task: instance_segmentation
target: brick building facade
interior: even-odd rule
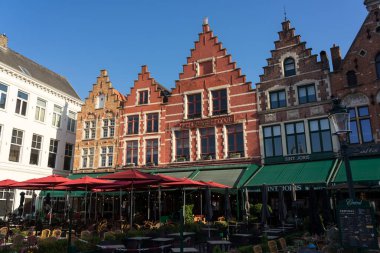
[[[255,91],[236,65],[211,30],[206,20],[203,25],[203,30],[195,44],[179,77],[168,101],[166,117],[166,138],[165,142],[166,152],[166,163],[177,163],[200,162],[211,164],[219,161],[248,160],[252,161],[259,158],[258,126],[256,107],[256,98]]]
[[[74,162],[73,171],[75,173],[110,172],[115,170],[118,157],[117,147],[119,146],[119,122],[120,108],[122,104],[126,99],[123,95],[113,88],[106,70],[101,70],[100,75],[97,80],[85,101],[78,115]]]
[[[151,167],[164,164],[166,154],[164,145],[165,135],[166,103],[170,92],[151,77],[149,72],[147,66],[142,66],[141,72],[139,73],[138,77],[122,105],[120,112],[120,145],[118,163],[119,167],[132,167],[136,166]]]

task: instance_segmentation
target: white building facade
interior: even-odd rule
[[[0,35],[0,180],[9,179],[19,181],[46,176],[54,174],[68,175],[72,168],[75,143],[76,116],[81,107],[82,102],[80,98],[65,78],[51,71],[8,48],[8,38],[4,35]],[[4,216],[6,202],[8,211],[19,207],[21,190],[15,190],[14,193],[10,192],[10,200],[6,201],[7,190],[0,190],[0,218]],[[30,206],[31,192],[23,190],[26,194],[24,213],[30,213],[31,205]]]

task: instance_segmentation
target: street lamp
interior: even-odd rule
[[[333,125],[335,130],[335,134],[339,136],[338,137],[340,144],[341,152],[341,156],[344,161],[346,172],[349,195],[350,199],[354,199],[355,195],[351,170],[349,159],[348,148],[348,138],[350,130],[349,114],[346,106],[342,105],[340,99],[335,98],[332,100],[333,106],[329,113],[329,118]]]

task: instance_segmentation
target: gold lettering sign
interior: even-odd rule
[[[217,117],[213,118],[203,119],[188,121],[184,121],[179,123],[179,127],[182,128],[187,129],[198,128],[209,127],[218,125],[222,125],[231,124],[235,122],[234,115],[228,115],[230,116]]]

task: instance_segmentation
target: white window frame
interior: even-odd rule
[[[66,157],[70,157],[70,164],[68,170],[69,171],[71,171],[73,162],[74,146],[74,144],[70,143],[65,143],[64,159],[63,168],[65,171],[65,161]],[[66,150],[67,145],[71,145],[72,149],[71,147],[71,153],[72,154],[68,155],[66,153],[67,148]]]
[[[17,96],[16,103],[15,113],[22,116],[26,117],[28,109],[28,106],[29,94],[21,90],[18,90]],[[27,98],[26,99],[19,96],[19,94],[20,92],[26,95]],[[22,109],[25,105],[25,114],[26,115],[22,114],[23,109]],[[17,103],[20,103],[20,106],[18,112],[17,109]]]
[[[156,166],[160,164],[160,162],[161,140],[160,136],[150,136],[145,138],[143,138],[144,147],[143,148],[143,164],[146,165],[147,163],[146,159],[147,147],[147,140],[153,140],[157,139],[158,143],[157,150],[158,150],[157,157],[157,164],[154,165]]]
[[[90,147],[88,148],[82,148],[82,155],[81,164],[81,168],[84,169],[92,168],[94,165],[94,157],[95,149],[94,147]],[[86,159],[86,163],[84,167],[84,159]]]
[[[31,157],[30,155],[29,164],[32,165],[36,165],[36,166],[40,165],[41,159],[41,153],[42,149],[43,137],[44,136],[40,135],[33,133],[32,137],[31,150],[31,154],[32,156],[32,151],[35,150],[39,153],[38,154],[37,164],[32,164],[31,161]],[[38,137],[41,137],[40,142],[38,142]],[[34,139],[35,135],[37,139],[35,141]]]
[[[141,106],[150,104],[150,89],[148,88],[145,88],[141,89],[137,89],[136,92],[136,105]],[[143,91],[148,91],[148,99],[147,103],[141,104],[139,103],[140,99],[140,92],[142,92]]]
[[[231,85],[228,84],[224,85],[213,87],[208,88],[208,92],[209,108],[209,117],[218,117],[226,115],[228,115],[231,113],[230,96],[230,86]],[[221,90],[223,89],[226,89],[227,99],[227,114],[217,115],[213,115],[213,104],[212,91]]]
[[[102,128],[102,138],[111,138],[115,136],[115,118],[106,118],[108,119],[103,119],[102,122],[103,127]],[[105,136],[105,130],[107,134]],[[107,124],[105,123],[106,121],[107,123]]]
[[[105,95],[103,94],[99,94],[96,99],[96,105],[95,109],[100,109],[104,108],[105,104]]]
[[[76,127],[76,118],[77,114],[75,112],[71,111],[70,110],[68,114],[67,131],[71,131],[69,132],[75,133]]]
[[[183,93],[184,97],[184,119],[188,119],[188,95],[192,95],[199,94],[200,92],[201,96],[201,118],[204,118],[204,112],[203,114],[204,106],[203,107],[204,99],[204,89],[197,89],[199,90],[195,90],[186,92]]]
[[[59,140],[55,139],[53,139],[51,138],[49,143],[48,164],[47,162],[48,166],[47,167],[55,169],[57,166],[58,150],[59,144]],[[54,166],[52,167],[49,166],[49,162],[50,154],[55,154],[55,157]],[[55,152],[54,153],[54,149],[55,147],[57,151]]]
[[[40,122],[44,122],[45,120],[46,113],[46,109],[47,101],[43,99],[39,98],[37,98],[37,100],[35,112],[35,120]],[[43,104],[44,102],[44,106]]]
[[[100,149],[100,159],[99,164],[101,165],[98,167],[102,167],[104,168],[108,167],[112,167],[114,162],[114,147],[112,146],[102,146]],[[104,165],[103,163],[104,161]]]
[[[87,121],[84,121],[84,128],[83,134],[84,134],[83,138],[84,140],[95,139],[96,135],[96,120],[91,120]],[[87,138],[87,134],[88,132],[88,136]]]
[[[0,110],[6,110],[7,104],[7,98],[9,86],[4,84],[5,83],[0,83],[0,100],[3,96],[4,95],[5,97],[4,108],[1,108],[0,106]],[[1,86],[4,86],[5,87],[3,90]],[[4,90],[5,88],[5,92]]]
[[[196,68],[196,74],[197,78],[199,76],[205,76],[209,75],[214,74],[216,73],[215,62],[215,57],[211,57],[207,58],[201,59],[195,62]],[[201,75],[200,74],[200,63],[207,62],[207,61],[211,61],[212,63],[212,72],[210,73],[205,74]]]
[[[62,114],[62,109],[63,109],[62,107],[58,105],[54,105],[53,109],[52,122],[52,126],[59,128],[61,126]]]
[[[20,148],[19,153],[18,161],[11,161],[9,158],[11,157],[8,157],[8,160],[12,162],[21,162],[22,155],[23,141],[24,135],[24,131],[19,129],[13,128],[12,130],[12,134],[11,138],[10,151],[11,153],[12,145],[18,146]],[[17,131],[15,138],[16,138],[16,142],[14,144],[13,139],[13,131]],[[18,133],[21,132],[22,134],[21,138],[19,136],[18,138]],[[18,141],[20,138],[21,140],[20,143],[17,143],[17,139]],[[10,153],[9,154],[10,156]]]

